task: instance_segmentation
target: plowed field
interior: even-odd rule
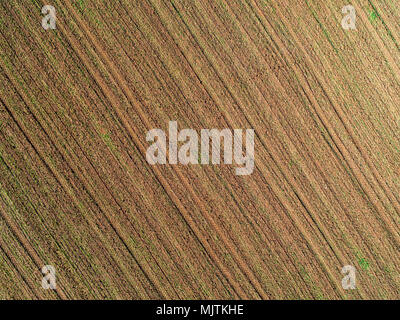
[[[356,30],[343,30],[341,22],[346,1],[296,0],[62,0],[0,0],[0,299],[399,299],[400,295],[400,9],[398,1],[352,0],[356,15]],[[255,129],[255,165],[251,175],[235,175],[236,164],[149,164],[146,160],[147,132],[158,127],[168,133],[168,121],[177,121],[179,129]],[[42,289],[42,266],[51,264],[56,270],[56,290]],[[41,8],[48,3],[56,8],[56,29],[43,29]],[[342,287],[342,268],[348,264],[356,269],[356,288],[348,291]]]

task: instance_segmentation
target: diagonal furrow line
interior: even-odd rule
[[[359,13],[364,24],[367,28],[370,34],[372,34],[374,38],[385,57],[390,66],[393,70],[393,73],[398,81],[398,84],[400,84],[400,67],[396,63],[380,37],[379,36],[366,16],[364,11],[355,3],[354,6],[356,9],[357,13]],[[394,205],[397,211],[398,215],[400,215],[400,202],[394,195],[387,183],[382,177],[371,160],[366,155],[358,141],[356,141],[358,145],[357,146],[362,154],[364,154],[368,165],[372,170],[374,176],[384,190],[386,194]],[[400,42],[400,38],[394,33],[392,33],[393,37],[397,43],[395,43],[397,48],[400,49],[398,45]],[[385,19],[385,15],[382,11],[380,14],[383,20],[390,21],[389,19]],[[356,140],[355,138],[352,139]],[[386,22],[385,25],[386,28]]]
[[[302,80],[304,90],[307,96],[324,126],[329,133],[336,146],[345,160],[346,162],[359,180],[360,186],[370,199],[370,200],[384,221],[388,230],[392,235],[397,245],[400,246],[400,238],[391,220],[387,218],[386,210],[377,198],[373,189],[368,182],[361,171],[352,158],[343,143],[334,130],[325,116],[312,91],[302,73],[301,73],[296,66],[294,69],[298,78]],[[304,48],[291,29],[283,15],[279,14],[281,19],[286,23],[288,29],[296,43],[303,53],[309,66],[316,76],[319,81],[321,88],[323,88],[328,98],[326,91],[327,86],[325,82],[319,74],[311,62],[309,57]],[[277,43],[282,43],[273,28],[269,24],[266,18],[260,14],[263,19],[263,23],[266,27],[276,39]],[[281,47],[289,61],[293,61],[289,52],[287,51],[286,47],[282,45]],[[330,100],[333,107],[338,114],[337,106]],[[254,4],[253,0],[251,0],[254,8],[256,8],[261,12],[257,5]],[[280,11],[276,9],[278,13]]]
[[[76,197],[75,193],[69,185],[66,179],[61,175],[58,172],[54,166],[46,160],[46,158],[43,152],[34,142],[29,139],[27,134],[28,130],[19,119],[17,115],[9,108],[2,102],[15,122],[24,134],[26,138],[32,146],[35,151],[39,156],[48,169],[53,175],[57,180],[59,184],[63,187],[72,198],[77,207],[80,208],[78,199]],[[18,91],[18,93],[34,116],[36,120],[49,138],[56,146],[58,151],[65,157],[66,155],[62,153],[62,149],[59,144],[56,140],[52,139],[47,130],[43,127],[43,123],[37,117],[37,113],[32,108],[29,103],[29,100],[23,92],[18,90],[18,85],[15,83],[13,78],[8,72],[5,67],[4,72],[5,70],[6,74],[10,81]],[[96,203],[99,203],[93,195],[95,193],[87,184],[85,179],[81,175],[79,171],[74,165],[73,167],[73,162],[65,161],[70,165],[72,165],[71,169],[77,176],[81,178],[81,182],[84,184],[86,189],[89,193]],[[104,214],[108,222],[113,229],[113,230],[119,237],[126,247],[126,242],[122,241],[121,235],[115,228],[115,224],[113,224],[108,216]],[[98,230],[90,219],[87,220],[91,226],[100,234]],[[138,262],[139,268],[146,274],[139,264]],[[132,253],[129,248],[127,248],[128,252]],[[103,210],[101,207],[100,209],[102,212]],[[83,212],[82,211],[82,215],[85,216]]]
[[[51,237],[54,241],[58,248],[64,252],[65,252],[65,248],[62,243],[58,243],[60,242],[55,238],[53,233],[49,231],[49,228],[45,221],[44,222],[43,216],[38,210],[31,199],[27,194],[26,190],[22,187],[18,181],[18,179],[15,175],[12,169],[7,163],[5,159],[0,157],[4,165],[9,173],[21,189],[24,197],[24,202],[25,200],[29,207],[31,207],[37,217],[41,220],[41,224],[43,224],[44,228],[44,229]],[[87,286],[87,284],[86,280],[79,276],[79,281],[80,281],[84,282]],[[70,260],[67,256],[65,256],[70,265],[73,267]],[[81,270],[77,270],[77,274],[79,275],[81,274]],[[4,105],[0,98],[0,105]],[[25,138],[25,132],[21,132],[24,136]],[[14,221],[15,220],[19,220],[15,217]],[[17,224],[20,226],[19,222]],[[15,124],[18,126],[18,123]],[[22,129],[18,127],[20,130]],[[89,289],[93,290],[93,288]],[[30,141],[27,142],[30,143]]]
[[[217,105],[222,105],[220,100],[214,93],[212,88],[208,88],[199,76],[199,72],[195,67],[193,63],[191,63],[181,47],[174,38],[173,40],[194,73],[196,77],[204,89],[211,98],[215,103]],[[288,212],[293,211],[287,201],[287,200],[279,196],[280,191],[279,191],[273,186],[272,186],[274,193],[279,201]],[[261,169],[258,162],[255,169],[258,170],[265,181],[266,184],[269,184],[268,181],[272,181],[274,178],[270,175],[269,177],[265,177],[265,173]],[[229,126],[232,127],[233,120],[227,113],[223,113],[223,117]],[[172,37],[173,35],[165,25],[165,21],[161,23],[163,23],[165,28],[169,33]],[[191,35],[194,40],[195,38],[193,34],[186,24],[185,25]],[[205,57],[209,65],[216,71],[209,60]],[[222,84],[223,82],[220,76],[216,73],[217,77]],[[162,22],[162,19],[158,11],[158,16]],[[293,263],[293,259],[289,258],[292,263]],[[156,6],[152,6],[157,10]],[[262,233],[260,230],[259,232],[261,235]],[[288,217],[292,220],[291,216]],[[235,100],[235,97],[231,97]],[[265,168],[263,166],[264,170],[265,172]],[[223,110],[223,108],[220,109]]]
[[[259,228],[257,224],[251,220],[249,216],[244,214],[245,218],[247,219],[249,223],[258,234],[264,235],[263,236],[265,240],[265,235],[263,231]],[[226,186],[223,187],[228,188],[227,190],[231,192],[230,194],[231,194],[233,200],[236,204],[240,211],[243,212],[243,209],[239,204],[234,197],[232,192],[233,192],[232,188],[230,188],[230,189]],[[180,93],[184,96],[184,94],[181,89],[175,81],[175,80],[172,76],[168,70],[167,71],[167,72],[176,86]],[[127,56],[129,57],[129,56],[126,51],[122,48]],[[166,67],[163,61],[161,61],[161,62],[165,68],[167,68]],[[209,181],[211,181],[211,179],[212,178],[208,177]],[[184,57],[184,54],[181,50],[181,52]],[[179,46],[178,49],[180,50]],[[161,59],[160,57],[157,58]],[[289,255],[288,258],[290,259]],[[155,77],[157,77],[156,74]],[[186,61],[186,56],[185,59]]]
[[[6,211],[3,206],[4,206],[3,201],[0,201],[1,207],[1,214],[3,218],[12,232],[14,233],[18,240],[25,249],[40,271],[44,264],[43,262],[35,250],[31,245],[28,240],[25,236],[14,222],[8,215]],[[56,292],[60,299],[65,300],[67,299],[67,297],[59,285],[56,288]],[[11,201],[10,198],[6,200]]]
[[[19,276],[22,280],[31,291],[37,300],[38,299],[40,298],[38,294],[34,288],[36,288],[35,287],[30,278],[26,278],[21,270],[18,263],[13,256],[13,253],[8,249],[7,245],[2,238],[1,236],[0,238],[0,249],[3,253],[2,256],[5,256],[10,262],[15,270],[18,278]],[[5,204],[0,194],[0,208],[1,216],[3,216],[7,215],[7,210],[4,208]],[[25,250],[24,244],[20,242],[18,238],[17,237],[17,240],[21,245]],[[8,228],[12,231],[6,222]]]
[[[23,133],[27,140],[38,155],[47,168],[52,174],[56,179],[57,181],[72,199],[76,206],[81,212],[82,215],[90,225],[92,230],[95,230],[101,240],[103,244],[105,244],[112,257],[119,267],[121,267],[121,271],[126,274],[127,273],[122,266],[120,266],[117,259],[116,259],[112,249],[109,248],[108,242],[104,240],[104,238],[101,233],[91,219],[88,219],[84,213],[79,201],[75,195],[74,191],[68,186],[68,182],[60,175],[58,173],[51,163],[47,162],[41,149],[32,141],[28,137],[26,128],[23,124],[19,119],[15,113],[8,109],[10,115]],[[33,115],[40,126],[50,139],[52,140],[48,133],[44,128],[42,123],[37,119],[37,115],[31,108],[30,110],[28,100],[26,97],[21,91],[18,91],[18,85],[13,81],[13,77],[8,73],[5,67],[4,70],[11,83],[13,83],[15,88],[20,96],[23,100],[30,111]],[[63,149],[58,148],[59,152],[61,150]]]
[[[195,226],[195,223],[186,210],[163,176],[158,168],[152,167],[153,170],[157,178],[164,189],[184,217],[186,221],[204,248],[219,267],[221,271],[228,280],[239,296],[244,297],[247,295],[241,289],[239,284],[234,280],[206,240]],[[118,102],[112,93],[108,89],[104,82],[95,70],[90,65],[87,60],[82,54],[80,50],[76,50],[76,43],[69,35],[67,31],[61,25],[60,28],[69,40],[70,44],[75,48],[75,50],[90,71],[108,99],[114,107],[117,114],[125,128],[142,154],[143,155],[146,153],[145,148],[128,122],[122,111],[118,106]],[[136,100],[121,77],[116,70],[110,59],[109,59],[88,30],[86,26],[72,8],[70,3],[66,2],[68,8],[93,44],[104,61],[106,61],[111,70],[113,76],[118,82],[122,88],[124,93],[130,101],[132,105],[136,108],[143,122],[150,128],[151,127]],[[178,175],[185,184],[188,190],[192,190],[191,186],[179,171]],[[202,208],[201,200],[194,194],[197,199],[196,203]]]
[[[314,222],[317,226],[323,237],[339,261],[343,264],[346,260],[336,246],[334,241],[330,238],[329,233],[322,223],[318,218],[318,215],[311,209],[312,207],[311,205],[305,197],[300,197],[301,192],[295,191],[301,189],[298,185],[291,177],[290,173],[282,167],[280,166],[278,161],[275,161],[275,163],[292,187],[302,205],[309,213],[311,215]],[[226,7],[231,17],[235,18],[242,34],[245,35],[248,40],[253,52],[258,54],[259,58],[265,61],[265,59],[253,41],[248,33],[239,22],[237,17],[235,13],[230,9],[227,3]],[[273,82],[281,91],[283,95],[287,95],[287,94],[277,77],[273,75]],[[308,171],[307,168],[301,165],[300,166],[305,173],[309,180],[311,175]],[[315,164],[321,173],[322,169],[317,161]],[[265,147],[267,146],[267,142],[265,142]],[[286,101],[290,101],[289,97]],[[272,70],[270,70],[272,75]]]
[[[174,241],[174,246],[178,249],[182,251],[180,252],[184,252],[181,250],[183,250],[178,242],[177,243],[173,236],[171,240]],[[120,41],[117,38],[118,43],[120,44],[121,48],[129,59],[130,59],[131,62],[133,62],[131,58],[124,48],[123,47]],[[158,80],[161,84],[160,78],[159,80],[156,74],[153,75],[158,79]],[[123,19],[122,20],[125,24],[128,29],[128,27]],[[127,173],[133,178],[131,175],[130,171]],[[179,86],[178,88],[177,86],[178,90],[180,90]],[[124,6],[125,10],[127,9]],[[171,256],[172,258],[174,257],[172,256]],[[106,24],[108,25],[107,22]],[[169,73],[168,74],[171,76]],[[168,95],[170,96],[169,93]],[[125,16],[124,14],[123,16]]]
[[[29,139],[28,140],[27,130],[14,112],[6,106],[4,102],[3,103],[11,116],[20,128],[31,145],[50,171],[60,184],[74,200],[77,208],[81,208],[73,190],[69,186],[67,180],[59,174],[52,164],[47,161],[41,149],[37,146]],[[44,124],[40,121],[36,112],[32,108],[29,103],[29,101],[24,92],[18,90],[18,85],[8,71],[7,68],[3,68],[7,77],[16,89],[17,89],[18,93],[30,110],[41,127],[42,129],[56,146],[60,153],[65,157],[62,152],[63,149],[60,147],[59,142],[51,138],[44,126]],[[81,175],[79,170],[75,167],[70,169],[81,178],[81,182],[83,183],[91,196],[97,204],[99,203],[93,195],[96,194],[87,184],[85,179]],[[115,224],[112,223],[113,217],[110,217],[104,214],[109,224],[121,240],[130,254],[133,255],[129,247],[127,247],[126,242],[122,240],[119,230],[115,228]],[[95,231],[96,230],[102,240],[101,234],[90,219],[86,219]],[[134,258],[142,272],[147,276],[142,267],[134,256]],[[75,163],[66,161],[67,164],[73,164]],[[114,261],[119,261],[115,258],[114,256]],[[121,270],[125,269],[121,266]],[[102,208],[99,209],[104,212]],[[103,239],[103,243],[106,243]],[[83,212],[81,213],[85,216]]]
[[[295,185],[293,178],[289,174],[285,174],[280,165],[276,164],[276,159],[279,157],[269,148],[267,148],[268,144],[263,137],[259,135],[256,130],[256,135],[260,140],[269,156],[276,165],[278,169],[285,178],[291,187],[301,205],[312,218],[315,217],[310,211],[311,206],[308,200],[301,196],[294,186]],[[334,276],[324,262],[318,250],[309,236],[301,226],[301,223],[295,215],[289,215],[290,219],[294,222],[296,226],[301,232],[311,249],[315,254],[319,262],[326,272],[331,281],[338,290],[338,291],[342,293],[342,289],[341,288],[334,279]],[[248,123],[252,124],[252,122],[243,110],[244,110],[243,104],[233,92],[229,88],[225,82],[219,74],[220,72],[218,66],[214,64],[207,58],[207,59],[216,71],[220,81],[224,84],[226,89],[239,107]],[[288,209],[288,212],[294,212],[286,198],[282,195],[280,198],[281,203]],[[278,188],[271,184],[271,188],[273,189],[275,194],[279,194]],[[326,241],[336,255],[337,251],[333,250],[332,246],[332,242]],[[257,165],[265,169],[264,163],[258,162]],[[319,229],[322,226],[316,222],[314,218],[314,222]],[[321,236],[325,236],[325,235],[320,229]],[[188,23],[185,22],[187,28],[190,29]],[[196,38],[193,33],[192,32],[192,37]],[[271,181],[270,177],[267,181]]]
[[[345,257],[341,254],[339,250],[337,248],[331,250],[335,250],[339,259],[342,263],[346,262],[346,261]],[[319,163],[318,162],[314,162],[315,166],[317,167],[320,172],[324,172],[323,171]],[[284,47],[284,46],[281,42],[277,44],[275,45],[280,48]],[[247,33],[246,30],[245,30],[241,28],[242,35]],[[274,87],[281,87],[283,93],[286,94],[281,85],[277,85]],[[289,61],[292,66],[296,66],[297,65],[293,62],[295,61]],[[325,227],[325,231],[322,230],[323,233],[328,234],[326,229]],[[332,243],[333,244],[334,243],[332,239],[327,241]],[[272,33],[272,37],[275,38],[274,40],[276,41],[276,37]],[[323,224],[319,222],[319,225],[323,226]],[[343,208],[342,204],[338,201],[339,203],[342,207]],[[233,16],[233,13],[231,13],[230,16]],[[263,59],[263,56],[261,56],[261,59]],[[304,83],[302,83],[302,86],[304,86]],[[290,55],[289,57],[286,58],[290,58]],[[278,40],[279,42],[279,37]]]
[[[96,194],[93,190],[88,190],[88,182],[83,175],[82,176],[80,169],[73,165],[76,163],[79,163],[79,161],[73,153],[70,157],[68,154],[62,151],[65,150],[58,144],[58,140],[57,139],[52,141],[57,146],[57,150],[61,153],[66,160],[67,160],[66,163],[73,166],[72,171],[77,174],[80,179],[83,183],[91,195]],[[92,164],[88,159],[89,162],[92,166],[95,171],[97,176],[101,177],[100,176],[97,170]],[[100,179],[100,180],[108,191],[110,191],[108,187],[100,177]],[[124,274],[128,274],[124,267],[120,266],[122,269]],[[111,196],[112,196],[114,201],[117,203],[117,201],[112,193],[110,192]],[[44,129],[43,124],[39,123],[42,125],[42,129],[46,132],[48,132]],[[57,130],[57,129],[53,128],[53,130],[56,134]],[[112,249],[108,249],[108,251],[112,253]],[[72,156],[73,160],[74,161],[69,161]],[[98,204],[102,202],[97,199]],[[130,282],[131,281],[129,277],[127,278]],[[115,259],[113,260],[117,262],[117,259],[113,258]],[[51,121],[49,122],[51,127]],[[48,135],[50,138],[51,139],[50,135]],[[105,243],[104,240],[103,243]]]
[[[372,172],[373,177],[383,190],[385,195],[393,206],[398,216],[400,214],[399,207],[400,209],[400,204],[398,200],[394,195],[390,188],[387,184],[385,179],[383,179],[373,162],[368,155],[357,138],[350,125],[346,119],[346,115],[338,102],[336,106],[332,100],[333,98],[328,95],[327,90],[329,87],[319,75],[315,68],[314,68],[314,72],[317,77],[317,81],[320,83],[325,95],[333,107],[335,112],[351,138],[356,148],[363,158],[367,163],[367,166]],[[374,34],[374,39],[378,42],[378,46],[385,56],[387,62],[392,68],[396,69],[393,74],[399,79],[399,69],[382,41],[376,33],[371,24],[367,22],[368,19],[363,11],[355,3],[355,6],[361,14],[362,19],[370,33]],[[384,201],[378,193],[377,190],[372,187],[378,199],[383,202]],[[308,61],[309,58],[306,53],[305,57]],[[309,62],[312,67],[315,66],[310,62]],[[360,170],[361,173],[366,177],[364,173]],[[313,17],[318,21],[316,16]],[[296,41],[297,41],[295,34],[294,36]],[[304,48],[300,48],[305,52]]]

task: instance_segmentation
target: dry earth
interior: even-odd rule
[[[357,14],[356,31],[341,28],[343,0],[115,0],[50,0],[0,0],[0,299],[400,299],[400,133],[400,7],[397,1],[351,0]],[[236,176],[233,165],[149,165],[146,161],[146,131],[155,128],[167,129],[169,120],[177,120],[179,128],[253,128],[255,132],[255,171],[249,176]],[[48,3],[57,9],[57,30],[43,30],[41,8]],[[41,268],[48,263],[56,268],[57,290],[43,290]],[[356,290],[343,290],[341,269],[347,264],[356,267]]]

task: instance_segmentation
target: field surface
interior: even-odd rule
[[[351,0],[356,12],[356,30],[343,30],[341,23],[348,0],[61,0],[0,0],[0,299],[400,299],[400,7],[398,1]],[[235,165],[166,164],[150,165],[146,160],[146,132],[157,127],[168,132],[168,121],[177,121],[179,128],[255,129],[255,168],[251,175],[236,176]],[[56,30],[42,28],[42,6],[49,4],[56,8]],[[348,264],[356,268],[356,290],[342,289],[342,268]],[[56,271],[56,290],[42,289],[42,266],[53,265]]]

